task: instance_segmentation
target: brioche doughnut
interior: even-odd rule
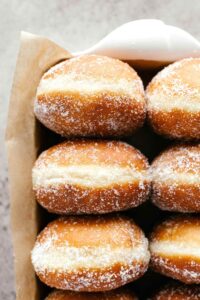
[[[150,299],[152,300],[200,300],[200,288],[199,286],[195,286],[177,285],[170,285],[172,286],[167,286],[159,291],[159,292],[155,294],[153,298]]]
[[[118,136],[122,136],[132,134],[137,128],[141,127],[144,121],[146,112],[146,106],[142,81],[134,70],[127,64],[118,60],[104,56],[94,55],[86,55],[70,59],[56,65],[44,74],[38,87],[34,107],[35,114],[39,121],[43,123],[48,128],[63,136],[86,137],[91,136],[95,137],[99,136],[103,137]]]
[[[148,118],[151,125],[157,133],[173,139],[183,139],[187,140],[196,139],[200,139],[200,58],[188,58],[174,63],[165,68],[155,76],[148,86],[146,91]]]
[[[151,264],[154,270],[162,274],[179,280],[187,284],[200,284],[200,218],[196,216],[197,217],[187,216],[179,216],[170,219],[159,225],[154,231],[151,238],[150,242],[151,260]]]
[[[151,168],[152,180],[152,202],[156,205],[161,209],[164,210],[182,212],[200,212],[200,144],[196,145],[182,145],[171,147],[170,149],[166,150],[157,157],[152,164]]]
[[[66,291],[55,291],[49,294],[49,296],[45,299],[48,300],[137,300],[136,296],[132,293],[119,290],[113,290],[115,291],[104,292],[94,293],[90,293]]]
[[[137,206],[147,199],[150,188],[150,181],[148,178],[148,163],[145,157],[137,150],[131,146],[125,143],[117,141],[104,141],[78,140],[76,141],[68,141],[55,146],[42,153],[37,160],[33,169],[33,186],[38,202],[50,212],[63,214],[98,213],[104,213],[123,210]]]
[[[148,266],[149,259],[148,242],[140,228],[130,219],[124,217],[123,216],[92,216],[64,217],[57,220],[49,224],[39,235],[32,252],[32,262],[36,272],[42,282],[50,286],[58,289],[91,292],[104,291],[114,289],[134,280],[142,276]]]

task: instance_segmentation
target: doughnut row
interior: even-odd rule
[[[39,234],[31,254],[32,263],[36,273],[43,283],[58,290],[51,293],[45,300],[102,299],[138,299],[133,293],[119,288],[143,276],[149,265],[154,271],[188,284],[200,284],[200,220],[197,214],[193,216],[187,215],[172,217],[155,227],[148,242],[143,232],[133,220],[122,215],[107,213],[115,213],[137,207],[150,198],[153,204],[165,211],[188,213],[200,213],[200,146],[198,142],[200,135],[200,59],[184,59],[165,68],[154,77],[145,92],[141,79],[129,65],[116,59],[97,55],[85,55],[64,61],[54,66],[44,74],[39,84],[34,104],[34,111],[38,120],[49,129],[64,137],[71,138],[42,152],[34,164],[32,174],[33,189],[37,202],[50,213],[63,215],[46,226]],[[141,152],[127,143],[115,140],[101,140],[96,138],[117,138],[131,135],[144,124],[146,116],[149,124],[156,133],[168,138],[181,140],[185,142],[171,146],[154,159],[151,165]],[[198,299],[199,289],[182,286],[178,287],[165,287],[154,296],[153,300],[178,299]]]
[[[141,79],[133,69],[127,64],[118,60],[104,56],[94,55],[85,55],[66,60],[54,66],[44,74],[39,84],[34,104],[34,111],[36,116],[40,122],[50,129],[63,136],[68,137],[119,137],[133,134],[137,129],[143,125],[147,113],[149,123],[155,132],[172,139],[196,140],[200,139],[200,58],[190,58],[181,60],[170,65],[165,68],[156,75],[149,84],[145,94]]]
[[[151,201],[162,210],[178,212],[188,212],[186,213],[200,212],[200,144],[183,144],[171,147],[160,154],[153,162],[150,168],[147,160],[141,152],[133,147],[125,143],[117,141],[87,140],[76,140],[74,141],[67,141],[52,147],[41,154],[34,165],[32,174],[33,182],[33,188],[36,198],[40,204],[50,212],[60,214],[99,214],[126,210],[135,207],[139,205],[148,199],[150,192],[150,186],[152,186]]]
[[[172,217],[155,227],[150,237],[149,253],[148,246],[148,242],[140,228],[129,218],[116,215],[105,215],[103,216],[86,216],[62,217],[50,223],[38,236],[34,247],[32,251],[32,262],[35,270],[41,281],[52,287],[64,290],[91,292],[97,292],[108,291],[117,288],[137,279],[143,275],[147,269],[151,253],[151,268],[157,272],[180,281],[186,284],[200,284],[200,218],[196,216],[178,216]]]

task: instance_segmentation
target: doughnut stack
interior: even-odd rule
[[[198,141],[200,137],[200,59],[187,59],[171,64],[157,74],[148,85],[145,93],[142,81],[134,69],[124,62],[109,57],[97,55],[85,55],[63,61],[49,69],[42,77],[38,87],[34,103],[34,112],[37,119],[46,127],[62,137],[63,141],[40,153],[33,167],[32,175],[33,189],[37,202],[53,216],[53,220],[39,233],[31,254],[32,263],[36,273],[41,281],[54,289],[45,300],[102,299],[138,299],[133,291],[121,287],[134,281],[144,275],[149,266],[156,272],[178,280],[186,284],[200,284],[200,219],[197,213],[200,213],[200,145]],[[143,125],[146,119],[151,130],[169,140],[170,146],[154,158],[151,167],[144,154],[129,143],[120,140],[134,135]],[[159,223],[152,231],[148,241],[141,227],[146,221],[143,215],[139,227],[127,211],[131,209],[136,212],[141,203],[146,210],[150,204],[153,210],[160,209],[160,215],[167,211],[174,215]],[[151,299],[178,299],[179,295],[197,295],[197,288],[166,288]],[[149,199],[152,204],[144,203]],[[169,291],[170,296],[165,298]],[[156,224],[159,219],[152,222]]]

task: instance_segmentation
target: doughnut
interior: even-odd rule
[[[173,278],[181,281],[187,284],[200,284],[200,218],[197,216],[183,216],[177,216],[167,220],[156,227],[152,234],[150,241],[151,263],[152,268],[156,271],[162,274]]]
[[[45,300],[138,300],[138,298],[131,292],[127,292],[119,290],[116,290],[107,292],[91,293],[66,291],[56,290],[58,291],[54,291],[51,293],[49,295]]]
[[[37,160],[33,169],[33,188],[35,192],[36,198],[40,204],[50,212],[61,214],[80,214],[85,213],[90,214],[103,213],[124,210],[137,206],[147,199],[150,189],[150,183],[148,171],[148,163],[146,159],[138,150],[127,144],[119,141],[81,140],[63,142],[55,146],[42,153]]]
[[[156,133],[160,134],[172,139],[183,139],[185,140],[200,139],[200,58],[187,58],[169,65],[157,74],[149,84],[146,91],[148,118],[150,124]]]
[[[152,194],[151,198],[153,203],[161,209],[163,210],[181,212],[200,212],[200,144],[197,145],[193,144],[185,144],[173,146],[162,153],[155,159],[151,166],[152,190]]]
[[[151,298],[151,300],[200,300],[200,288],[199,286],[195,286],[177,285],[168,285],[162,289]]]
[[[132,220],[125,217],[107,215],[103,216],[78,216],[62,217],[50,223],[38,236],[34,247],[32,251],[32,262],[35,270],[41,281],[47,285],[58,289],[65,290],[92,292],[100,292],[114,289],[135,280],[144,274],[148,267],[149,259],[148,242],[142,231]]]
[[[67,137],[114,137],[130,135],[144,123],[146,112],[146,105],[143,85],[141,80],[135,71],[127,64],[117,59],[96,55],[85,55],[63,61],[50,69],[43,76],[38,87],[34,104],[34,112],[39,121],[48,128],[57,133]]]

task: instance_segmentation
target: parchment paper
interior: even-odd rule
[[[9,175],[11,210],[11,222],[14,253],[14,260],[16,284],[16,300],[34,300],[39,298],[37,283],[33,268],[31,264],[30,253],[33,247],[36,237],[38,225],[37,205],[32,192],[31,171],[38,150],[37,129],[35,118],[33,112],[33,101],[39,81],[43,73],[50,67],[58,62],[71,56],[70,53],[55,44],[51,41],[45,38],[27,33],[21,32],[21,41],[14,78],[10,102],[6,139],[8,157]]]

